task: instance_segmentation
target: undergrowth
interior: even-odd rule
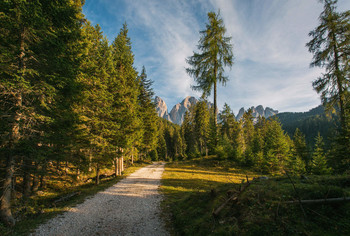
[[[167,164],[163,177],[161,189],[166,196],[162,206],[169,217],[168,225],[173,231],[173,235],[350,235],[350,203],[344,201],[329,203],[299,204],[298,200],[350,197],[350,176],[308,176],[304,177],[296,176],[289,178],[285,176],[251,179],[259,175],[248,170],[235,168],[233,163],[218,160],[214,157],[192,160],[191,161],[177,162]],[[238,202],[230,201],[215,218],[212,213],[227,199],[234,194],[246,183],[246,176],[249,176],[250,186],[238,196]],[[289,201],[297,201],[297,203],[286,203]]]

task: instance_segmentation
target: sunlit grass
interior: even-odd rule
[[[165,196],[162,206],[170,229],[176,235],[300,235],[350,235],[350,202],[341,202],[334,204],[305,205],[302,210],[299,204],[288,204],[287,201],[302,199],[318,199],[350,196],[350,176],[309,176],[302,178],[298,176],[287,177],[282,175],[253,180],[250,179],[259,175],[246,169],[237,168],[234,163],[226,160],[218,160],[212,157],[180,162],[167,163],[163,177],[161,189]],[[251,184],[239,197],[238,203],[229,202],[215,218],[212,213],[227,199],[239,190],[243,180],[246,184],[247,175]]]
[[[167,215],[171,215],[171,219],[167,219],[169,228],[175,227],[175,234],[200,235],[204,232],[210,232],[210,228],[213,224],[212,213],[214,209],[218,204],[221,198],[213,199],[212,195],[223,189],[229,189],[233,186],[237,187],[248,178],[250,180],[258,174],[247,170],[238,168],[234,166],[232,162],[216,160],[214,156],[187,161],[168,163],[163,174],[162,184],[161,189],[165,196],[162,206]]]

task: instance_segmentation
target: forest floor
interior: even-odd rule
[[[158,191],[164,167],[164,163],[155,163],[138,170],[126,178],[109,188],[98,193],[84,202],[70,209],[65,213],[54,218],[39,227],[32,235],[168,235],[160,216],[160,204],[162,197]]]

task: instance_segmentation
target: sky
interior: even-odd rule
[[[307,111],[321,104],[319,96],[312,88],[312,81],[322,75],[322,69],[308,67],[313,58],[305,44],[312,39],[307,34],[319,24],[318,18],[323,9],[323,5],[317,0],[86,0],[83,11],[87,19],[94,24],[99,24],[111,44],[118,34],[123,23],[127,23],[132,44],[132,49],[135,58],[134,65],[140,73],[144,65],[148,78],[154,81],[153,85],[154,93],[166,102],[169,112],[174,105],[180,102],[187,96],[201,97],[201,93],[191,89],[191,85],[195,85],[194,79],[186,73],[187,64],[186,59],[198,51],[197,47],[200,36],[199,31],[204,30],[208,22],[207,13],[211,11],[219,12],[227,29],[226,36],[232,37],[234,64],[231,69],[226,67],[225,72],[229,79],[227,86],[218,85],[218,106],[220,110],[226,102],[236,115],[241,107],[249,108],[253,106],[261,105],[275,109],[281,112],[300,112]],[[350,0],[338,0],[338,11],[350,10]],[[210,96],[208,100],[212,101],[214,97]]]

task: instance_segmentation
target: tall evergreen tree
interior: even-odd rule
[[[0,122],[6,124],[1,132],[5,137],[6,142],[1,144],[1,150],[7,160],[5,181],[3,183],[3,188],[0,211],[2,219],[9,224],[15,223],[11,213],[11,184],[17,157],[22,157],[28,167],[35,161],[32,157],[40,156],[37,151],[48,148],[48,144],[52,145],[54,140],[49,140],[47,136],[48,131],[52,131],[54,122],[66,119],[68,105],[63,98],[66,94],[68,101],[75,87],[75,78],[79,64],[79,48],[76,43],[80,39],[81,9],[81,1],[47,1],[41,0],[31,1],[17,0],[0,2],[2,11],[0,25],[1,36],[0,56],[1,64],[0,77],[1,103],[1,116],[6,118]],[[26,154],[29,149],[37,153]]]
[[[209,96],[213,87],[214,92],[214,111],[213,109],[214,117],[213,121],[216,128],[217,124],[217,83],[222,83],[224,86],[229,79],[224,74],[224,66],[232,67],[233,63],[233,57],[231,41],[231,37],[225,37],[226,30],[224,23],[219,13],[209,12],[208,17],[209,22],[206,26],[206,30],[200,31],[200,38],[198,48],[201,52],[199,53],[194,52],[194,54],[186,60],[190,67],[186,69],[187,73],[194,78],[197,85],[191,87],[195,90],[203,91],[203,97]]]
[[[207,101],[203,100],[201,100],[195,105],[194,106],[194,130],[195,134],[199,147],[200,153],[201,155],[206,154],[208,153],[208,149],[207,144],[209,136],[210,129],[209,124],[210,117],[209,114],[209,110]]]
[[[154,93],[152,87],[153,81],[149,80],[146,73],[145,67],[143,67],[141,73],[139,77],[139,90],[140,92],[138,98],[139,105],[140,109],[139,112],[141,120],[141,129],[142,135],[141,148],[146,154],[150,151],[155,149],[156,147],[158,137],[157,136],[157,121],[158,119],[153,98]]]
[[[325,68],[325,72],[323,75],[313,82],[313,86],[316,91],[321,94],[322,103],[329,108],[339,107],[341,126],[342,131],[346,131],[346,98],[349,87],[349,67],[350,55],[349,51],[350,37],[350,11],[340,13],[336,11],[336,6],[337,0],[323,0],[324,6],[324,11],[319,15],[320,25],[308,34],[313,38],[306,45],[309,49],[310,52],[314,54],[313,60],[309,66]]]
[[[137,72],[134,67],[134,56],[131,49],[131,41],[128,35],[128,30],[126,22],[121,29],[120,32],[112,44],[112,55],[115,71],[114,77],[118,86],[115,88],[109,88],[112,90],[114,102],[113,106],[118,108],[118,110],[114,115],[116,123],[120,125],[119,131],[114,140],[115,146],[129,149],[136,145],[139,145],[142,136],[140,128],[140,117],[138,116],[139,104],[137,99],[140,91],[139,90],[138,77]]]
[[[316,138],[316,142],[312,157],[311,169],[311,173],[318,175],[325,174],[330,174],[331,170],[332,169],[328,167],[326,156],[325,156],[323,147],[324,145],[322,136],[319,133],[318,136]]]
[[[295,131],[293,138],[293,140],[295,151],[295,156],[296,156],[300,157],[307,165],[309,162],[309,156],[307,147],[305,139],[305,135],[297,128]]]

